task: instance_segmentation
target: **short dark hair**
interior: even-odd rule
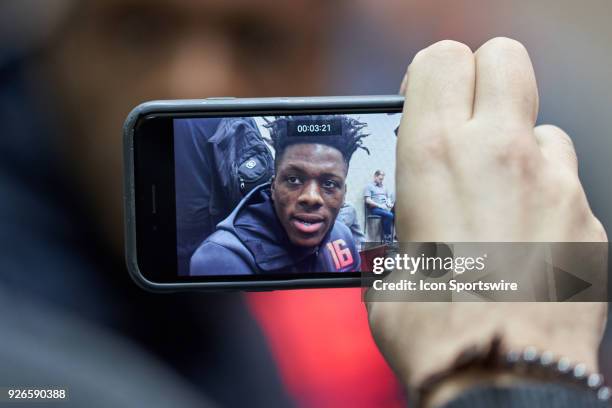
[[[363,144],[363,139],[370,135],[363,131],[367,124],[344,115],[311,115],[306,117],[302,116],[285,116],[275,117],[275,120],[269,121],[264,126],[269,129],[273,147],[275,150],[275,170],[287,147],[294,144],[303,144],[307,143],[327,145],[340,151],[348,169],[349,163],[354,152],[358,149],[363,149],[369,155],[369,150]],[[293,121],[305,119],[316,121],[341,120],[342,129],[341,134],[337,135],[311,136],[288,136],[288,124]]]
[[[385,174],[384,171],[380,170],[376,170],[374,174],[375,177],[377,177],[381,175],[384,175]]]

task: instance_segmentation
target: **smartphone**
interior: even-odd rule
[[[395,168],[395,149],[403,102],[401,96],[353,96],[349,97],[221,98],[145,102],[132,110],[124,125],[126,259],[130,275],[144,288],[155,291],[200,290],[266,290],[298,288],[360,286],[360,274],[376,251],[393,239]]]

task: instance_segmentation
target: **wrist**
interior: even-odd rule
[[[550,351],[540,351],[531,346],[525,348],[521,351],[508,351],[502,347],[500,338],[494,338],[488,350],[469,349],[461,355],[453,365],[444,372],[440,372],[431,376],[418,387],[418,396],[419,406],[430,408],[441,406],[473,388],[480,387],[502,387],[507,388],[518,385],[527,385],[535,383],[555,383],[584,391],[602,401],[609,401],[612,394],[611,389],[605,385],[603,376],[582,362],[574,361],[567,357],[559,357]]]
[[[597,351],[601,336],[601,328],[591,329],[605,318],[606,305],[595,303],[555,303],[541,304],[519,303],[494,303],[487,307],[486,313],[481,312],[478,304],[451,304],[450,317],[446,318],[446,329],[453,334],[452,340],[438,331],[428,332],[429,326],[425,326],[418,335],[407,339],[404,353],[405,363],[399,366],[397,371],[401,379],[412,390],[419,389],[432,378],[438,377],[466,361],[470,363],[477,356],[505,353],[511,350],[521,350],[530,345],[539,350],[549,350],[557,356],[565,356],[572,362],[580,362],[585,364],[590,372],[598,372]],[[552,327],[547,325],[549,321],[559,320],[566,315],[566,324]],[[480,311],[478,319],[468,319],[467,316],[477,316],[476,311]],[[537,316],[533,319],[520,319],[521,316]],[[574,319],[579,311],[581,316],[579,320]],[[494,344],[499,349],[492,352]],[[399,355],[401,351],[394,351]]]
[[[458,397],[473,388],[481,386],[504,387],[509,387],[520,384],[535,382],[538,379],[514,373],[492,370],[491,371],[475,368],[463,372],[459,372],[447,378],[434,386],[427,394],[423,396],[420,402],[420,406],[424,408],[434,408],[442,406]]]

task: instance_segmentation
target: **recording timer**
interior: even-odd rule
[[[342,130],[342,124],[340,120],[319,120],[313,119],[311,120],[299,120],[288,122],[288,132],[289,136],[297,137],[318,136],[337,136],[341,134]]]
[[[296,129],[297,133],[315,132],[319,133],[323,133],[330,132],[331,130],[331,124],[300,124],[302,125],[298,125]]]

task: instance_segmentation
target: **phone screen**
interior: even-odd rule
[[[222,280],[317,276],[358,273],[362,266],[366,242],[389,242],[394,239],[395,167],[395,149],[401,113],[368,113],[173,118],[172,122],[173,144],[177,276],[191,279]]]

